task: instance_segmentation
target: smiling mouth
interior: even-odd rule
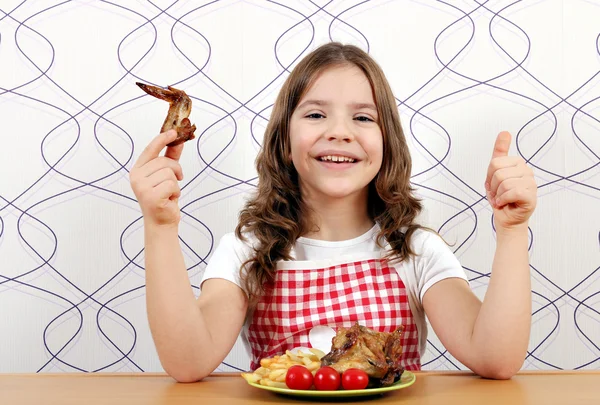
[[[358,161],[358,160],[348,157],[342,156],[329,155],[325,156],[321,156],[316,159],[322,162],[333,163],[337,163],[339,164],[344,163],[354,163]]]

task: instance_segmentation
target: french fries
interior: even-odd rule
[[[285,354],[279,356],[275,356],[271,358],[263,358],[260,362],[260,367],[251,373],[242,373],[242,377],[248,382],[272,387],[283,388],[288,388],[285,382],[286,378],[287,370],[294,365],[302,365],[308,368],[314,376],[316,372],[320,367],[320,359],[325,356],[325,353],[318,349],[310,348],[308,353],[300,351],[294,352],[287,350]]]

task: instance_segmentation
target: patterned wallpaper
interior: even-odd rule
[[[140,211],[129,184],[128,171],[144,146],[157,134],[166,113],[166,104],[141,92],[135,81],[182,88],[193,98],[192,118],[198,138],[186,145],[181,161],[185,176],[182,185],[180,239],[194,292],[219,237],[235,228],[237,211],[257,182],[253,164],[277,91],[297,60],[323,42],[334,40],[357,45],[371,53],[384,69],[392,85],[414,160],[413,183],[427,206],[421,222],[436,228],[451,243],[479,297],[485,293],[495,244],[490,208],[484,198],[484,179],[495,136],[503,129],[514,134],[511,154],[520,155],[534,168],[539,188],[538,207],[530,223],[530,251],[534,306],[532,334],[525,369],[598,369],[600,365],[600,212],[600,0],[522,0],[253,1],[71,1],[1,0],[0,5],[0,319],[0,372],[161,371],[145,315],[142,221]],[[424,362],[427,369],[463,368],[432,335]],[[248,358],[238,342],[219,370],[247,370]]]

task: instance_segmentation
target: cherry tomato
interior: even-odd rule
[[[341,378],[342,382],[342,385],[345,390],[358,390],[365,389],[369,382],[369,378],[365,371],[359,369],[353,368],[345,370]]]
[[[339,389],[340,383],[341,378],[339,373],[333,368],[329,366],[325,366],[320,368],[319,368],[314,377],[314,384],[316,389],[322,391],[333,391]]]
[[[285,381],[288,388],[296,390],[306,390],[310,389],[313,383],[313,376],[311,372],[304,366],[298,365],[294,365],[288,369]]]

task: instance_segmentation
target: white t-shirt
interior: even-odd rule
[[[425,292],[435,283],[448,278],[461,278],[468,282],[465,272],[458,260],[442,239],[434,233],[419,229],[411,236],[411,246],[416,257],[401,262],[393,261],[389,266],[394,268],[405,285],[413,317],[417,327],[419,339],[419,354],[423,357],[427,342],[427,328],[422,301]],[[368,252],[380,254],[383,249],[377,245],[376,238],[380,229],[377,224],[364,234],[353,239],[342,241],[327,241],[311,239],[302,237],[298,238],[291,253],[295,260],[310,261],[319,261],[322,266],[322,260],[333,260],[338,261],[346,256],[351,257]],[[248,259],[256,240],[251,238],[246,242],[242,242],[231,232],[222,237],[206,268],[201,283],[209,279],[225,279],[243,288],[240,281],[239,270],[243,262]],[[250,317],[247,317],[242,333],[242,339],[249,355],[248,332]]]

